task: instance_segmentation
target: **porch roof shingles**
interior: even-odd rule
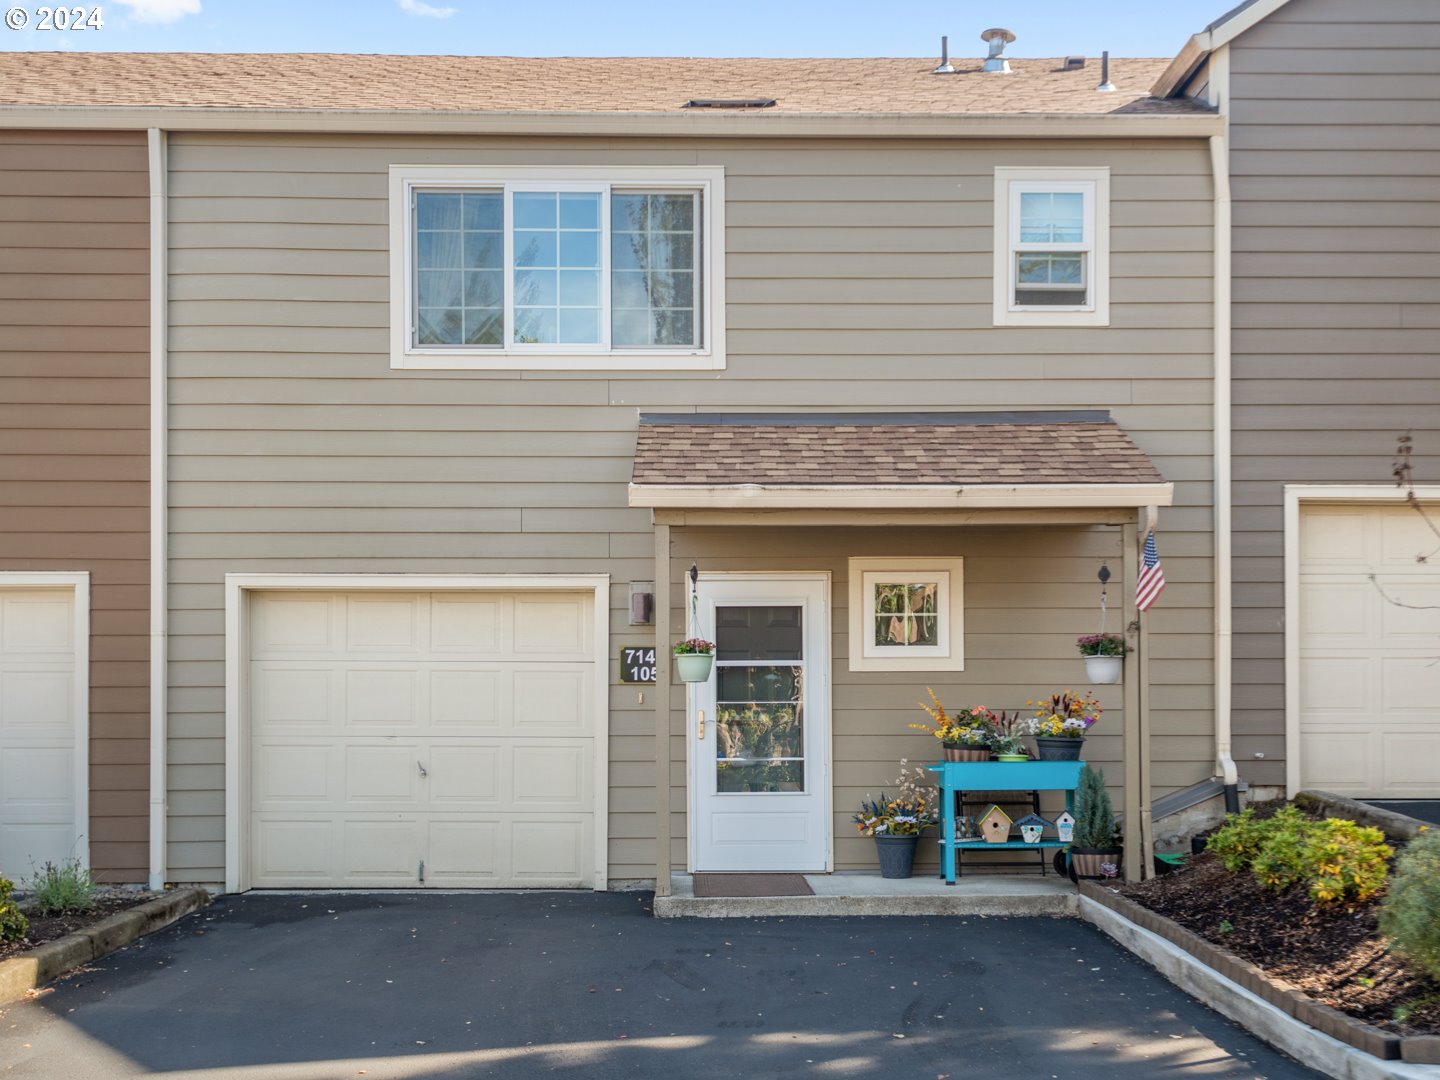
[[[1152,463],[1106,413],[1012,415],[942,414],[858,414],[852,417],[768,417],[642,416],[631,478],[634,485],[761,486],[906,486],[1165,484],[1164,479]]]

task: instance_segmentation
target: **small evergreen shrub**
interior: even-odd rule
[[[1305,858],[1311,898],[1321,904],[1354,903],[1369,899],[1385,886],[1388,875],[1387,861],[1395,852],[1386,844],[1383,832],[1375,828],[1360,826],[1349,820],[1332,819],[1318,823],[1310,838]]]
[[[59,865],[47,862],[34,876],[30,884],[34,895],[33,906],[36,913],[46,917],[59,914],[87,912],[95,906],[96,886],[88,870],[82,867],[78,859],[72,859]]]
[[[29,928],[28,920],[12,899],[13,883],[0,876],[0,942],[17,941],[25,937]]]
[[[1098,770],[1087,764],[1081,771],[1076,791],[1077,818],[1073,834],[1073,846],[1084,849],[1101,849],[1115,846],[1116,822],[1110,797],[1106,788],[1103,770]]]
[[[1262,887],[1277,892],[1305,883],[1312,899],[1321,904],[1353,903],[1367,899],[1384,887],[1388,872],[1386,860],[1393,854],[1380,831],[1345,820],[1313,820],[1293,806],[1286,806],[1267,819],[1257,819],[1251,809],[1230,817],[1206,845],[1232,873],[1250,869]]]
[[[1433,979],[1440,980],[1440,832],[1427,830],[1411,841],[1396,860],[1395,874],[1381,908],[1379,923],[1381,932],[1391,939],[1393,950]]]

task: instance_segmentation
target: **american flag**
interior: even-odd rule
[[[1143,551],[1142,563],[1136,582],[1136,606],[1142,613],[1151,607],[1165,586],[1165,580],[1159,557],[1154,535],[1152,530],[1147,536]]]

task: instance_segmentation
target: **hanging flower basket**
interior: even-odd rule
[[[698,638],[691,638],[676,645],[674,651],[674,662],[677,676],[682,683],[703,683],[709,679],[714,663],[714,643]]]
[[[1121,682],[1124,660],[1122,656],[1111,656],[1095,655],[1084,657],[1088,681],[1093,685],[1102,685],[1117,684]]]

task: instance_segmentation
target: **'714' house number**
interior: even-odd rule
[[[620,654],[620,679],[622,683],[631,684],[639,683],[646,684],[653,684],[657,682],[656,663],[656,651],[654,647],[623,647]]]

